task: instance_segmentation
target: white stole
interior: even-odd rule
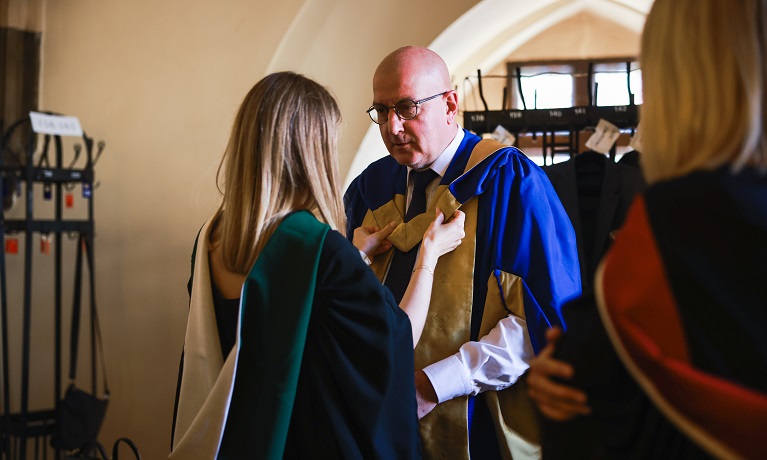
[[[210,230],[212,225],[212,218],[203,227],[198,238],[194,267],[192,288],[188,322],[185,337],[183,370],[175,425],[173,450],[169,456],[170,459],[209,460],[217,457],[223,435],[234,386],[234,380],[239,348],[240,325],[238,320],[237,340],[227,359],[223,360],[214,308],[208,255]]]

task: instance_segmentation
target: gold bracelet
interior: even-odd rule
[[[432,269],[429,266],[425,265],[418,265],[420,266],[416,266],[413,270],[413,274],[417,270],[422,268],[426,269],[434,278],[434,273]]]

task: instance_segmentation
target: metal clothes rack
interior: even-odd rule
[[[627,90],[629,94],[629,104],[620,106],[599,106],[595,104],[597,86],[594,82],[594,74],[593,65],[589,65],[587,73],[588,89],[588,105],[548,109],[527,109],[521,86],[521,69],[516,66],[515,77],[523,109],[489,110],[483,94],[481,74],[478,70],[478,88],[481,101],[485,110],[463,112],[463,122],[465,128],[478,134],[491,133],[499,124],[514,135],[517,141],[522,133],[531,133],[534,137],[541,133],[542,137],[544,164],[548,153],[553,160],[555,153],[568,153],[571,157],[577,154],[581,131],[594,128],[600,119],[604,119],[615,125],[620,129],[629,131],[633,134],[639,122],[639,106],[634,104],[634,96],[631,89],[629,74],[631,70],[631,63],[627,61]],[[567,135],[568,141],[563,143],[556,141],[556,134]],[[615,159],[615,147],[609,156]],[[504,91],[504,106],[508,92]]]
[[[62,248],[65,236],[75,233],[93,236],[94,232],[94,165],[104,147],[103,141],[98,143],[98,152],[94,157],[94,141],[83,132],[82,139],[85,155],[85,165],[75,169],[82,148],[76,144],[74,160],[68,165],[64,165],[64,150],[61,135],[32,134],[30,117],[26,117],[10,125],[2,134],[0,145],[0,189],[8,193],[21,193],[19,204],[24,204],[24,218],[7,220],[5,209],[0,214],[0,320],[2,324],[2,384],[3,412],[0,424],[0,458],[9,460],[33,458],[48,459],[50,436],[55,426],[55,405],[62,397]],[[30,381],[32,326],[33,249],[36,235],[52,235],[54,274],[54,295],[53,316],[55,336],[54,341],[54,367],[52,387],[52,408],[42,410],[30,410]],[[19,350],[9,346],[8,309],[20,306],[9,306],[5,250],[6,233],[23,235],[23,307],[21,331],[20,398],[17,411],[12,411],[11,396],[10,353]],[[83,187],[83,195],[87,202],[87,217],[83,219],[64,219],[64,190],[76,185]],[[44,195],[50,194],[54,210],[52,219],[38,219],[34,213],[34,191],[37,186],[44,186]],[[39,162],[35,165],[35,150],[42,139],[42,150]],[[14,143],[20,132],[29,132],[28,138]],[[51,458],[61,458],[62,452],[55,448]],[[48,149],[52,146],[55,153],[52,159],[48,159]],[[95,347],[91,346],[91,361],[95,362]],[[3,187],[9,182],[15,186]]]

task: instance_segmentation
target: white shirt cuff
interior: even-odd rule
[[[528,337],[526,321],[514,316],[508,316],[503,319],[485,336],[478,342],[474,341],[468,342],[461,346],[457,353],[427,367],[423,370],[431,382],[440,403],[458,396],[473,395],[486,391],[500,391],[512,385],[528,369],[530,359],[535,356]]]
[[[471,382],[468,375],[466,374],[464,365],[456,355],[452,355],[442,360],[430,365],[423,369],[433,386],[439,403],[449,400],[462,395],[470,394],[472,390]]]

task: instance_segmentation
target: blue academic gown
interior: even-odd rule
[[[516,148],[501,145],[489,155],[471,158],[472,152],[482,139],[466,130],[464,138],[440,183],[436,195],[445,194],[438,203],[455,203],[442,211],[449,215],[453,209],[467,209],[476,214],[476,226],[467,230],[466,244],[472,231],[476,233],[471,287],[470,340],[477,340],[487,332],[482,324],[486,305],[500,295],[506,312],[526,319],[530,341],[536,353],[545,345],[545,332],[551,325],[562,325],[561,305],[581,294],[581,282],[575,234],[566,212],[545,173]],[[397,163],[390,155],[373,163],[352,182],[345,195],[349,238],[365,219],[391,217],[381,211],[391,208],[396,196],[400,195],[398,207],[403,208],[407,189],[407,168]],[[419,347],[429,348],[429,327],[438,322],[427,319],[424,334],[416,350],[416,370],[440,360],[419,359]],[[437,266],[434,292],[452,287],[438,285],[440,269],[455,263],[446,256],[441,258]],[[439,315],[444,305],[435,303],[434,296],[429,315]],[[510,284],[516,286],[518,293],[504,292]],[[434,197],[427,212],[433,213]],[[521,280],[521,283],[507,283],[508,279]],[[468,327],[452,323],[449,327]],[[376,221],[381,227],[389,222]],[[458,352],[459,343],[451,353]]]

